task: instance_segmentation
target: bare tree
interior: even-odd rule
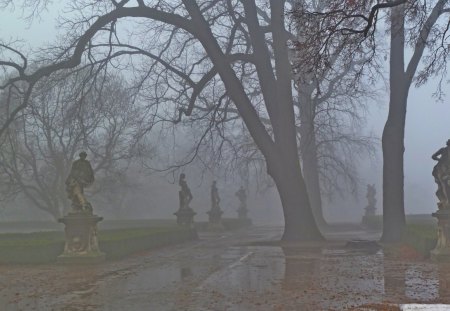
[[[343,193],[346,187],[355,193],[357,186],[356,164],[359,156],[373,153],[375,138],[363,135],[361,130],[365,120],[366,105],[369,99],[374,97],[375,92],[370,84],[370,79],[362,78],[367,71],[377,69],[370,65],[374,57],[365,42],[338,32],[332,36],[327,32],[333,22],[323,18],[322,13],[335,9],[336,3],[328,1],[295,1],[293,17],[296,40],[295,45],[295,82],[299,100],[295,102],[299,112],[300,151],[304,174],[315,217],[320,224],[325,225],[322,209],[322,194]],[[354,27],[358,25],[358,21],[350,21],[345,27]]]
[[[389,114],[384,128],[382,140],[383,152],[383,233],[382,240],[388,242],[398,241],[401,237],[405,224],[404,197],[404,160],[403,156],[405,148],[404,143],[407,101],[409,90],[414,80],[418,86],[426,82],[430,76],[440,73],[445,75],[449,50],[447,41],[448,35],[448,19],[440,24],[439,19],[444,13],[450,13],[450,2],[445,0],[436,1],[417,1],[397,6],[390,11],[390,29],[391,35],[390,44],[390,85]],[[413,53],[410,59],[406,61],[406,52],[408,48],[412,49]],[[422,69],[418,72],[418,67],[423,57]],[[423,58],[425,50],[429,53]]]
[[[89,69],[71,73],[62,71],[50,78],[40,80],[30,100],[30,104],[18,114],[13,124],[4,135],[0,155],[0,173],[8,179],[2,179],[3,198],[13,198],[20,194],[24,195],[34,206],[49,213],[56,218],[60,217],[68,205],[65,188],[65,181],[73,161],[80,150],[86,150],[92,162],[100,185],[105,177],[118,174],[135,154],[136,142],[140,134],[139,111],[131,103],[132,99],[124,86],[124,81],[116,77],[108,76],[101,80],[91,81]]]
[[[8,81],[6,87],[13,87],[19,81],[25,81],[30,88],[41,78],[58,70],[78,66],[84,56],[93,62],[102,61],[131,69],[150,80],[140,80],[139,90],[149,91],[149,86],[158,81],[166,82],[167,87],[160,87],[153,92],[141,92],[143,97],[151,94],[155,110],[164,109],[164,102],[169,96],[176,100],[180,112],[179,116],[192,114],[199,95],[207,84],[221,83],[226,91],[226,95],[236,107],[251,136],[266,160],[268,173],[273,178],[279,192],[285,217],[285,231],[282,239],[304,239],[313,240],[322,238],[313,218],[299,162],[291,84],[292,78],[285,18],[285,1],[271,0],[263,4],[269,6],[270,25],[260,19],[260,8],[252,1],[185,1],[173,4],[162,1],[83,2],[77,1],[73,2],[74,12],[79,13],[80,18],[67,21],[70,30],[71,46],[60,47],[57,61],[36,70],[29,70],[24,62],[1,63],[16,72],[16,76]],[[139,55],[147,61],[134,68],[135,61],[119,62],[121,56],[129,59]],[[252,99],[249,93],[256,88],[261,94],[259,103]],[[28,104],[29,92],[25,91],[20,108]],[[248,68],[256,72],[256,76],[247,77],[245,73]],[[270,120],[270,128],[262,122],[261,115]],[[130,30],[125,36],[121,35],[126,29]]]
[[[439,20],[450,12],[449,0],[419,1],[396,0],[383,2],[369,1],[349,1],[345,7],[341,2],[336,2],[334,8],[325,12],[312,12],[310,15],[327,19],[331,24],[324,30],[330,38],[336,34],[363,34],[362,40],[369,38],[374,54],[376,50],[375,40],[376,36],[375,28],[380,18],[379,14],[382,9],[389,9],[390,39],[390,93],[388,118],[385,125],[382,138],[383,156],[383,233],[382,240],[386,242],[394,242],[400,240],[405,224],[404,193],[404,165],[403,161],[407,100],[409,90],[413,82],[418,86],[426,82],[430,77],[440,75],[441,80],[438,86],[437,95],[442,94],[442,78],[446,73],[447,60],[449,51],[448,46],[448,20]],[[406,53],[408,49],[412,49],[412,56],[406,64]],[[349,22],[359,22],[360,27],[348,26]],[[421,61],[423,69],[418,70]]]

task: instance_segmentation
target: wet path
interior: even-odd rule
[[[276,243],[258,243],[258,241],[277,240],[281,233],[281,228],[258,228],[232,233],[202,234],[200,240],[181,245],[139,254],[121,261],[109,262],[103,265],[82,267],[48,266],[0,266],[0,310],[115,310],[259,310],[363,310],[361,306],[387,303],[428,302],[450,303],[450,265],[438,265],[425,260],[399,260],[385,255],[382,250],[355,250],[346,248],[343,240],[353,237],[370,237],[365,233],[355,230],[332,232],[327,235],[334,241],[315,245],[307,243],[285,245],[281,246]]]

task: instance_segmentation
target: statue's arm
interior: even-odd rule
[[[438,157],[444,152],[445,148],[442,148],[440,149],[432,155],[432,159],[436,161],[439,161],[440,158]]]

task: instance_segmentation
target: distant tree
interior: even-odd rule
[[[446,21],[439,22],[439,18],[450,11],[450,1],[446,0],[436,1],[416,1],[400,5],[391,9],[390,16],[390,85],[389,114],[384,128],[382,141],[383,151],[383,232],[382,241],[393,242],[400,240],[405,226],[404,191],[404,159],[403,155],[405,150],[404,142],[407,105],[407,99],[411,85],[415,81],[417,86],[423,84],[432,76],[439,73],[445,74],[447,69],[447,61],[450,50],[448,44],[448,16]],[[409,49],[413,50],[411,58],[405,63],[406,55]],[[422,58],[422,69],[418,70]],[[429,53],[423,56],[426,49]]]
[[[184,0],[180,2],[129,0],[114,1],[71,1],[71,15],[66,15],[62,27],[67,30],[65,37],[67,44],[58,44],[44,51],[44,57],[37,59],[39,66],[36,70],[28,68],[28,58],[11,44],[2,44],[3,57],[0,66],[10,77],[1,88],[7,90],[24,83],[22,99],[0,129],[0,134],[4,133],[17,114],[27,106],[36,84],[41,79],[63,69],[79,67],[83,60],[94,66],[124,71],[133,78],[137,99],[146,104],[148,118],[152,125],[154,120],[178,122],[185,116],[193,116],[193,112],[210,110],[209,114],[217,116],[223,105],[234,105],[254,142],[264,158],[269,175],[273,178],[279,192],[285,218],[285,230],[282,238],[288,240],[300,239],[313,240],[322,238],[314,220],[299,161],[296,122],[292,86],[292,66],[290,56],[290,47],[294,39],[287,30],[286,9],[292,1],[277,0],[245,1],[210,0],[204,1]],[[40,5],[49,5],[46,1],[29,1],[35,12]],[[202,100],[205,90],[215,95],[215,101]],[[223,93],[216,94],[218,87],[222,87]]]
[[[33,206],[49,213],[56,219],[67,209],[69,203],[65,189],[65,181],[72,163],[78,156],[79,150],[85,150],[94,168],[98,186],[115,176],[120,178],[129,162],[136,154],[137,143],[140,133],[140,111],[131,104],[132,98],[120,78],[112,76],[104,76],[105,79],[91,80],[89,70],[82,70],[72,73],[62,71],[50,78],[41,79],[36,86],[35,91],[30,98],[30,104],[18,113],[12,125],[2,137],[2,147],[0,151],[0,174],[5,177],[0,182],[3,199],[12,199],[21,194],[30,201]]]
[[[16,76],[8,80],[6,87],[14,87],[18,81],[25,81],[28,87],[33,87],[40,79],[61,69],[79,66],[83,57],[94,63],[107,63],[134,71],[138,88],[149,104],[154,106],[156,116],[165,111],[164,105],[169,98],[179,107],[179,117],[192,114],[199,97],[205,87],[215,83],[223,85],[227,96],[236,107],[252,138],[266,160],[268,173],[273,179],[279,192],[285,217],[285,231],[282,239],[300,239],[313,240],[322,238],[313,217],[299,161],[291,84],[292,78],[285,18],[285,1],[275,0],[268,1],[271,25],[260,20],[260,14],[266,14],[253,1],[199,1],[185,0],[180,3],[169,3],[165,1],[119,1],[97,2],[73,1],[74,11],[67,22],[69,46],[54,47],[58,55],[55,62],[30,71],[23,62],[0,62],[7,72],[15,71]],[[32,89],[25,90],[21,107],[26,106]],[[261,94],[259,102],[254,101],[250,95],[254,88]],[[270,120],[270,126],[265,125],[262,121],[262,115]],[[256,76],[246,76],[247,69],[256,72]],[[8,51],[20,57],[16,51]]]
[[[361,42],[369,42],[373,53],[376,52],[376,25],[380,19],[379,14],[380,10],[386,9],[389,17],[390,39],[390,88],[389,111],[382,138],[383,158],[383,231],[382,240],[386,242],[395,242],[400,240],[405,226],[404,189],[404,138],[405,132],[407,100],[410,88],[413,82],[418,86],[424,84],[431,76],[442,75],[438,88],[437,94],[442,94],[442,78],[446,73],[447,61],[450,50],[448,46],[448,21],[439,19],[450,12],[450,1],[446,0],[420,1],[398,0],[382,2],[370,1],[348,1],[344,4],[340,1],[333,2],[333,8],[325,12],[310,12],[311,16],[327,20],[327,27],[323,30],[329,38],[338,35],[348,35],[361,34]],[[405,67],[405,61],[408,50],[412,51],[412,55]],[[323,50],[328,51],[328,40],[327,45]],[[419,71],[419,65],[422,60],[422,66]]]
[[[365,121],[366,105],[370,99],[374,98],[375,93],[369,79],[361,78],[370,59],[371,55],[361,41],[339,33],[331,37],[325,30],[328,21],[320,15],[312,15],[308,12],[326,12],[333,9],[336,4],[331,1],[312,1],[303,0],[295,2],[293,13],[295,36],[295,80],[298,99],[295,103],[298,108],[300,142],[299,146],[305,179],[316,220],[321,224],[325,224],[322,208],[322,198],[326,193],[329,198],[333,193],[348,194],[347,188],[352,191],[356,191],[358,181],[356,166],[358,156],[374,153],[375,138],[363,134],[362,127]],[[353,27],[353,22],[347,27]]]

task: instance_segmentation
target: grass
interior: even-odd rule
[[[163,227],[131,228],[125,229],[104,230],[99,232],[99,239],[100,249],[105,252],[107,259],[115,259],[122,258],[133,253],[158,247],[179,243],[197,238],[197,234],[195,230],[188,228],[176,226],[165,226]],[[64,246],[64,236],[63,232],[36,232],[34,233],[24,233],[0,234],[0,263],[17,264],[33,264],[50,263],[55,261],[57,256],[62,253]]]
[[[428,257],[432,249],[436,246],[437,238],[437,225],[423,224],[414,224],[408,223],[406,227],[403,237],[403,241],[407,244],[411,246],[419,252],[426,257]]]
[[[247,227],[251,225],[251,220],[249,219],[227,218],[223,218],[221,219],[221,223],[222,225],[224,230],[235,230]],[[199,231],[208,231],[209,222],[205,221],[201,222],[195,222],[194,224],[195,228]]]
[[[430,215],[422,214],[424,215],[407,215],[406,220],[407,224],[402,238],[403,242],[411,246],[424,256],[428,257],[431,250],[435,247],[437,239],[437,220]],[[376,216],[363,217],[363,225],[370,229],[381,230],[383,224],[382,215],[374,215]]]

